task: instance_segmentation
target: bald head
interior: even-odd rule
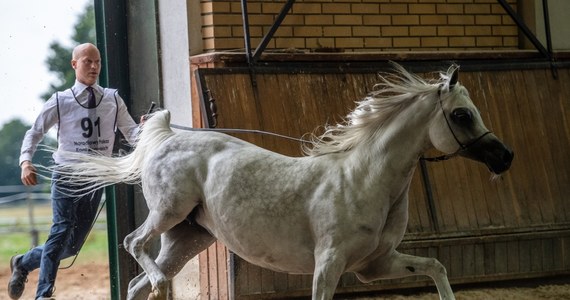
[[[95,45],[91,43],[84,43],[77,46],[73,49],[72,56],[72,60],[76,60],[80,58],[86,51],[89,52],[94,51],[98,53],[99,53],[99,51]]]
[[[95,84],[99,75],[101,67],[101,62],[100,53],[96,46],[90,43],[85,43],[79,45],[75,47],[72,53],[72,58],[71,62],[72,66],[75,71],[77,80],[82,83],[89,86]]]

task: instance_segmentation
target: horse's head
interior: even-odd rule
[[[455,154],[484,163],[494,174],[499,174],[509,169],[514,155],[513,151],[488,130],[482,120],[480,113],[471,100],[467,89],[458,83],[458,66],[452,66],[446,75],[443,75],[445,81],[439,86],[437,103],[438,109],[435,117],[430,125],[429,133],[432,144],[438,150],[448,154]]]

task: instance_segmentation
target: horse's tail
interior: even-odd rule
[[[67,162],[54,166],[54,170],[61,175],[61,179],[77,186],[83,186],[85,191],[118,183],[138,184],[141,180],[141,172],[146,160],[155,149],[174,134],[170,127],[170,113],[166,109],[152,114],[148,120],[144,123],[133,151],[125,156],[108,157],[103,155],[91,155],[72,152],[66,153]]]

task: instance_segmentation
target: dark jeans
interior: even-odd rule
[[[48,297],[52,295],[59,266],[61,260],[77,254],[81,248],[96,216],[103,190],[102,188],[82,196],[73,195],[74,187],[64,182],[57,182],[58,175],[52,176],[51,196],[52,200],[53,222],[49,235],[45,244],[34,248],[25,253],[20,262],[20,266],[29,272],[38,268],[40,269],[36,298],[43,297]]]

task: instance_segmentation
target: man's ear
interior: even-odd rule
[[[73,69],[76,69],[77,65],[77,60],[72,59],[71,61],[71,65]]]

